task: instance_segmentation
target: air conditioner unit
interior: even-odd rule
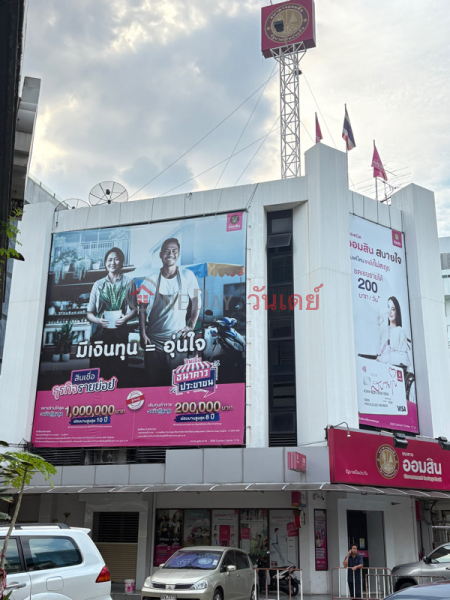
[[[125,464],[127,461],[127,448],[104,448],[102,449],[90,449],[86,450],[85,459],[85,465],[106,464]]]

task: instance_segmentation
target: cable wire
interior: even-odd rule
[[[251,159],[244,169],[239,177],[236,181],[234,185],[235,187],[239,181],[244,174],[247,169],[250,165],[253,160],[256,156],[259,151],[269,135],[272,133],[276,124],[280,119],[280,117],[278,117],[267,134],[263,137],[263,141],[262,142]]]
[[[157,197],[162,197],[178,188],[203,175],[208,172],[227,161],[230,158],[228,157],[217,163],[209,168],[202,172],[190,178],[184,182],[168,190],[159,196]],[[262,140],[265,140],[272,131],[268,131],[270,132],[266,134],[235,153],[233,156],[235,156],[241,153],[257,143]]]
[[[227,116],[223,119],[213,128],[199,140],[194,144],[180,156],[166,167],[159,173],[140,188],[128,197],[130,199],[158,178],[164,173],[178,162],[192,150],[208,137],[234,114],[249,100],[262,88],[266,88],[265,87],[274,75],[273,70],[268,79],[260,86],[238,106]]]

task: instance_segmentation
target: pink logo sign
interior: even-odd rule
[[[243,214],[242,212],[239,212],[235,213],[231,213],[227,215],[227,227],[226,232],[242,230],[242,223],[243,219],[242,218]]]
[[[392,241],[393,245],[397,247],[402,248],[402,233],[398,231],[394,230],[392,230]]]
[[[299,472],[306,472],[306,456],[300,453],[296,452],[288,452],[287,455],[288,469]]]

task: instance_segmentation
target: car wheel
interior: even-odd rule
[[[255,586],[253,586],[251,592],[250,596],[250,600],[257,600],[257,596],[255,588]]]
[[[214,593],[213,600],[223,600],[223,598],[222,594],[220,590],[216,590]]]

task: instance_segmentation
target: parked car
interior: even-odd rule
[[[173,555],[151,576],[146,579],[141,594],[141,599],[179,600],[256,600],[254,569],[248,554],[241,550],[235,548],[212,546],[182,548]]]
[[[436,582],[423,584],[414,586],[410,586],[386,597],[385,600],[448,600],[450,597],[450,581],[445,581],[441,582]]]
[[[394,579],[394,592],[402,589],[422,583],[426,583],[425,578],[430,577],[437,577],[445,579],[450,579],[450,544],[444,544],[434,550],[420,561],[395,566],[392,570],[392,574]]]
[[[7,574],[6,592],[12,591],[11,600],[111,600],[111,580],[110,573],[100,553],[88,534],[90,529],[75,528],[62,524],[28,524],[26,525],[16,525],[10,537],[6,553],[5,569]],[[0,526],[0,549],[9,527]]]

